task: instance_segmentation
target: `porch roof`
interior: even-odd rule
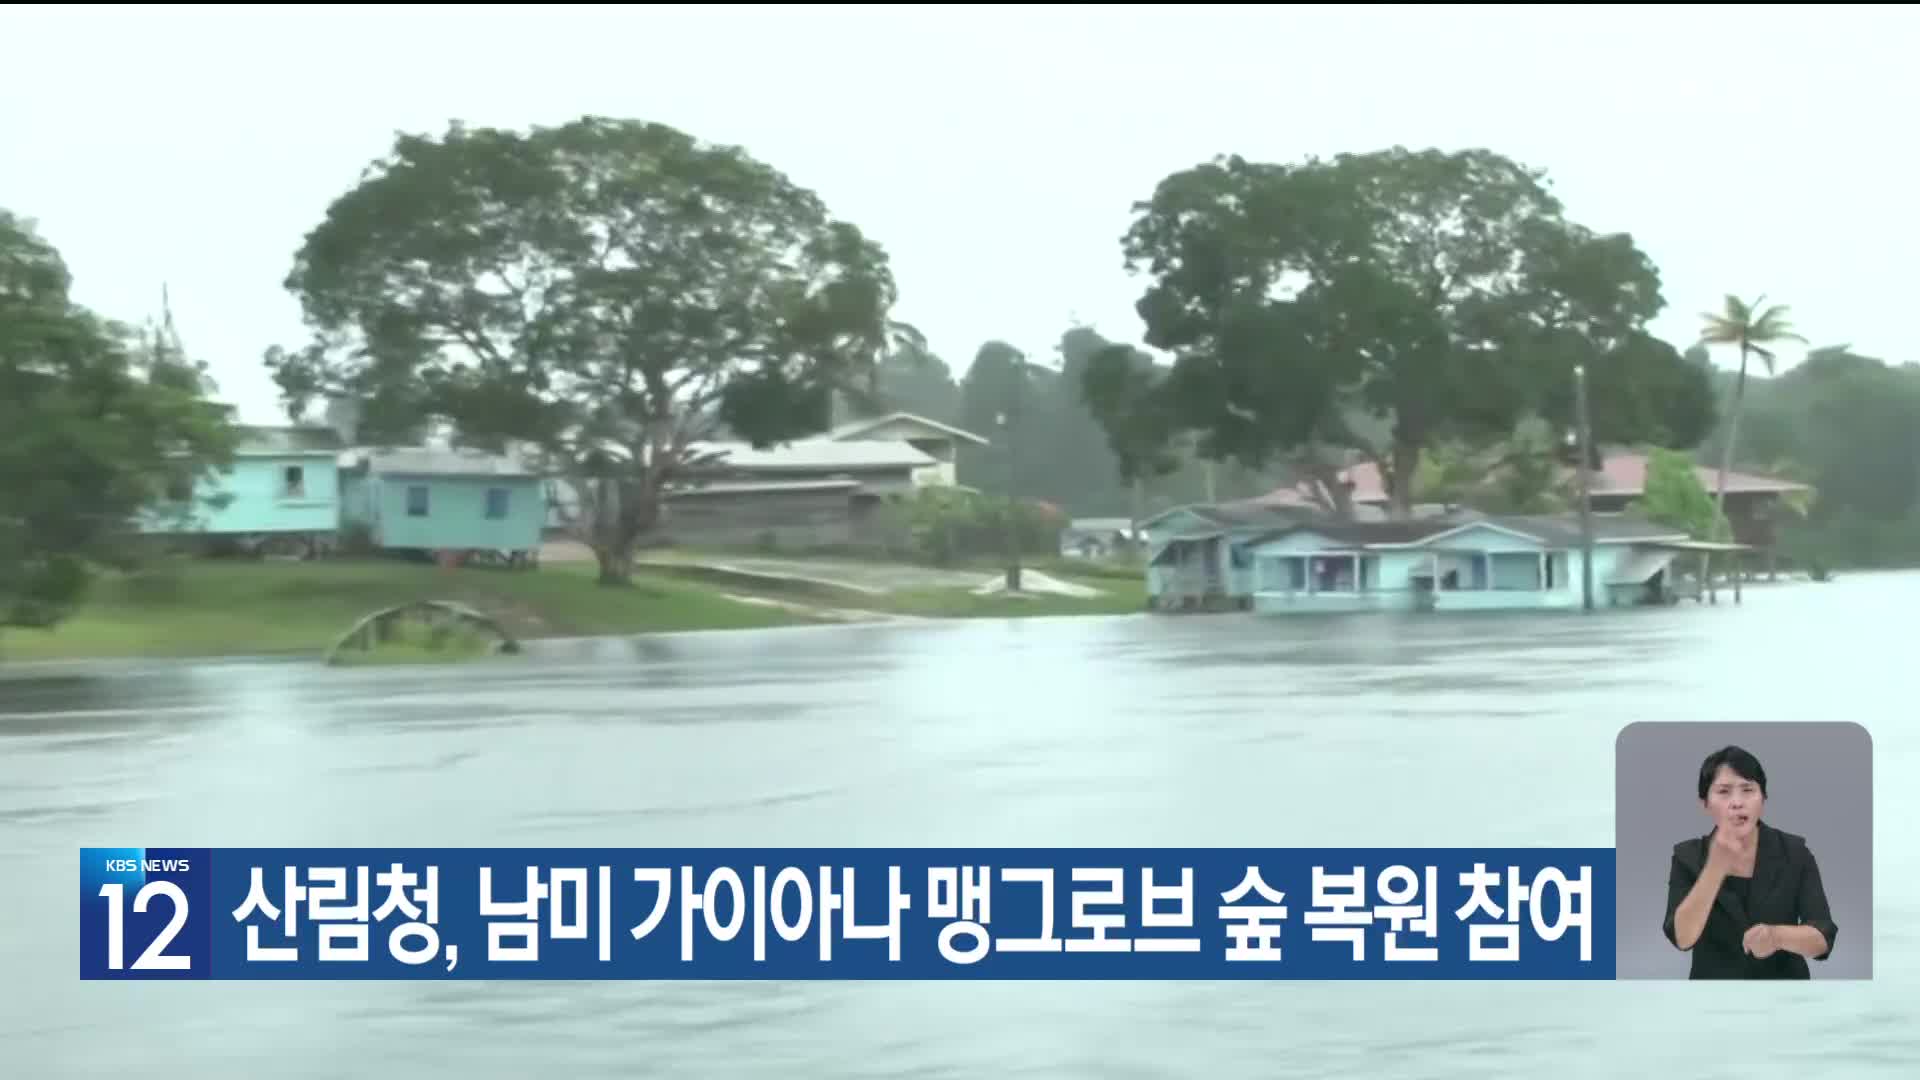
[[[1162,511],[1139,523],[1141,531],[1152,530],[1171,518],[1183,513],[1214,526],[1225,528],[1267,528],[1279,531],[1317,518],[1314,512],[1299,508],[1265,506],[1252,501],[1240,501],[1214,504],[1189,504]],[[1196,537],[1207,530],[1203,526],[1200,531],[1180,534],[1182,538]]]
[[[1689,539],[1664,539],[1655,541],[1649,541],[1646,546],[1678,551],[1719,553],[1744,552],[1756,550],[1753,545],[1737,543],[1705,541]]]
[[[1178,545],[1217,540],[1228,535],[1227,530],[1213,529],[1180,534],[1169,538],[1163,543],[1163,548],[1170,548]]]
[[[1149,560],[1149,565],[1164,565],[1186,545],[1211,540],[1217,540],[1226,534],[1223,532],[1215,532],[1207,534],[1192,534],[1171,538],[1154,551]]]
[[[1631,554],[1614,572],[1608,579],[1608,585],[1641,585],[1671,562],[1675,552],[1652,547]]]

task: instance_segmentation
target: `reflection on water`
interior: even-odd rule
[[[1894,575],[1747,591],[1745,604],[1602,615],[1125,618],[804,628],[736,634],[536,643],[525,657],[456,670],[323,668],[272,661],[20,669],[0,678],[0,877],[9,889],[0,940],[0,1039],[11,1076],[105,1076],[134,1067],[161,1076],[623,1076],[644,1073],[892,1076],[1065,1075],[1120,1077],[1226,1072],[1265,1076],[1558,1074],[1723,1076],[1908,1075],[1920,1055],[1918,875],[1899,828],[1876,828],[1875,981],[1715,990],[1683,984],[441,984],[103,985],[78,982],[73,858],[81,845],[1003,845],[1611,845],[1613,736],[1633,719],[1858,719],[1873,733],[1879,777],[1920,762],[1907,670],[1920,576]],[[1875,785],[1877,821],[1911,820],[1920,809],[1910,784]]]

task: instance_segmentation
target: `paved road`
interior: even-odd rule
[[[643,561],[668,561],[728,567],[755,573],[841,582],[860,588],[886,590],[929,587],[977,587],[994,575],[978,570],[949,570],[883,562],[866,563],[851,559],[784,559],[775,557],[731,554],[701,557],[678,551],[651,551],[640,554]],[[594,555],[585,545],[569,540],[554,540],[543,543],[540,556],[543,562],[566,562],[593,561]]]

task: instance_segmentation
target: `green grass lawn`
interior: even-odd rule
[[[598,586],[591,566],[558,565],[531,571],[456,569],[399,561],[256,562],[239,560],[179,561],[170,575],[105,575],[95,582],[82,609],[52,631],[10,629],[0,635],[0,658],[32,659],[324,652],[365,613],[418,599],[445,599],[483,610],[522,638],[763,627],[809,621],[786,611],[731,600],[708,587],[638,574],[628,589]]]
[[[451,600],[484,611],[521,639],[755,628],[827,621],[827,617],[733,599],[727,593],[776,599],[786,603],[928,617],[992,617],[1097,614],[1140,611],[1145,604],[1142,580],[1079,579],[1104,593],[1096,598],[975,596],[963,588],[913,588],[878,596],[840,589],[703,579],[668,571],[642,570],[626,588],[599,586],[593,563],[549,563],[536,570],[454,569],[394,560],[268,561],[178,560],[163,573],[101,576],[78,613],[51,631],[10,629],[0,633],[0,660],[323,653],[360,618],[378,609],[421,599]],[[439,649],[407,640],[353,662],[432,662],[466,657],[465,648]]]

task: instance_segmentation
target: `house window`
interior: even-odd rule
[[[1490,587],[1495,590],[1516,591],[1536,591],[1544,587],[1543,559],[1538,553],[1498,552],[1488,555],[1488,560],[1491,580]]]
[[[412,485],[407,488],[407,499],[406,512],[409,517],[424,517],[428,515],[429,507],[429,488],[424,485]]]
[[[509,494],[508,488],[487,488],[485,507],[485,518],[490,519],[504,519],[508,516]]]
[[[1313,557],[1311,573],[1314,582],[1313,591],[1317,593],[1348,593],[1358,591],[1358,557],[1351,555],[1334,555]]]
[[[292,498],[303,498],[305,493],[304,484],[304,471],[303,466],[287,466],[283,472],[283,497]]]
[[[1307,588],[1307,576],[1306,559],[1299,556],[1273,556],[1261,560],[1261,586],[1262,590],[1303,591]]]

